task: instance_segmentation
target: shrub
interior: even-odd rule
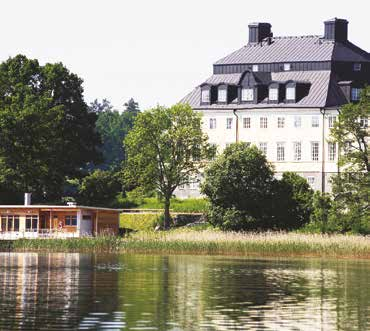
[[[303,178],[293,173],[285,173],[280,181],[275,179],[273,169],[266,159],[265,155],[254,146],[250,147],[245,143],[238,143],[227,147],[223,153],[205,170],[205,180],[201,188],[202,192],[209,198],[211,205],[208,215],[210,223],[223,229],[234,230],[242,230],[285,229],[289,230],[298,228],[307,223],[310,216],[313,191]]]

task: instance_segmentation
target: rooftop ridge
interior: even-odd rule
[[[320,35],[302,35],[298,36],[273,36],[272,39],[291,39],[295,38],[293,39],[300,38],[321,38],[324,36]]]

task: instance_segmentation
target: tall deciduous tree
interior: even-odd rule
[[[347,104],[340,109],[338,118],[331,132],[332,141],[338,143],[339,147],[339,162],[340,170],[337,176],[333,177],[333,192],[335,205],[336,219],[341,223],[342,231],[363,231],[362,229],[370,230],[369,220],[370,204],[369,206],[370,183],[369,144],[369,130],[368,123],[370,115],[370,87],[366,87],[363,91],[359,102]]]
[[[108,100],[104,99],[100,102],[97,100],[90,104],[90,110],[97,113],[98,117],[96,124],[97,131],[101,137],[102,143],[101,151],[102,151],[104,161],[98,167],[104,170],[116,170],[120,167],[125,155],[124,147],[122,142],[127,134],[132,128],[136,117],[140,111],[137,103],[131,98],[128,102],[124,104],[124,109],[122,112],[116,111]]]
[[[125,173],[126,179],[150,190],[155,189],[164,200],[165,218],[164,228],[168,228],[170,220],[170,199],[177,187],[187,183],[198,175],[206,160],[211,157],[214,150],[209,146],[207,136],[201,132],[201,115],[193,111],[190,106],[183,104],[177,104],[169,108],[158,107],[139,114],[133,128],[126,137],[125,142],[128,158]]]
[[[96,114],[89,111],[83,97],[82,79],[72,73],[60,63],[40,65],[37,60],[31,60],[21,54],[0,64],[0,174],[1,185],[3,191],[14,191],[19,192],[32,191],[39,199],[43,198],[54,199],[60,196],[62,185],[66,176],[74,177],[79,175],[80,169],[90,162],[99,162],[100,157],[96,147],[101,143],[99,137],[95,130]]]

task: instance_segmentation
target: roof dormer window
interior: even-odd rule
[[[288,85],[286,88],[286,100],[289,101],[295,101],[296,99],[296,86],[294,85]]]
[[[248,88],[242,88],[241,95],[241,101],[253,101],[254,99],[254,88],[246,87]]]
[[[361,63],[354,63],[353,66],[353,71],[359,72],[360,70],[361,72]]]
[[[225,86],[219,87],[218,90],[218,102],[226,103],[227,101],[227,90]]]
[[[284,71],[290,71],[291,69],[291,64],[289,63],[285,63],[283,67]]]
[[[210,91],[207,87],[207,89],[202,89],[201,92],[201,102],[204,103],[210,103]]]
[[[277,86],[273,86],[269,88],[269,101],[272,101],[277,102],[279,98],[279,90]]]

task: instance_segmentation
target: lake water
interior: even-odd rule
[[[370,330],[370,261],[356,260],[281,259],[245,258],[171,255],[86,254],[62,253],[41,254],[33,253],[0,253],[0,330],[147,330],[291,330]]]

